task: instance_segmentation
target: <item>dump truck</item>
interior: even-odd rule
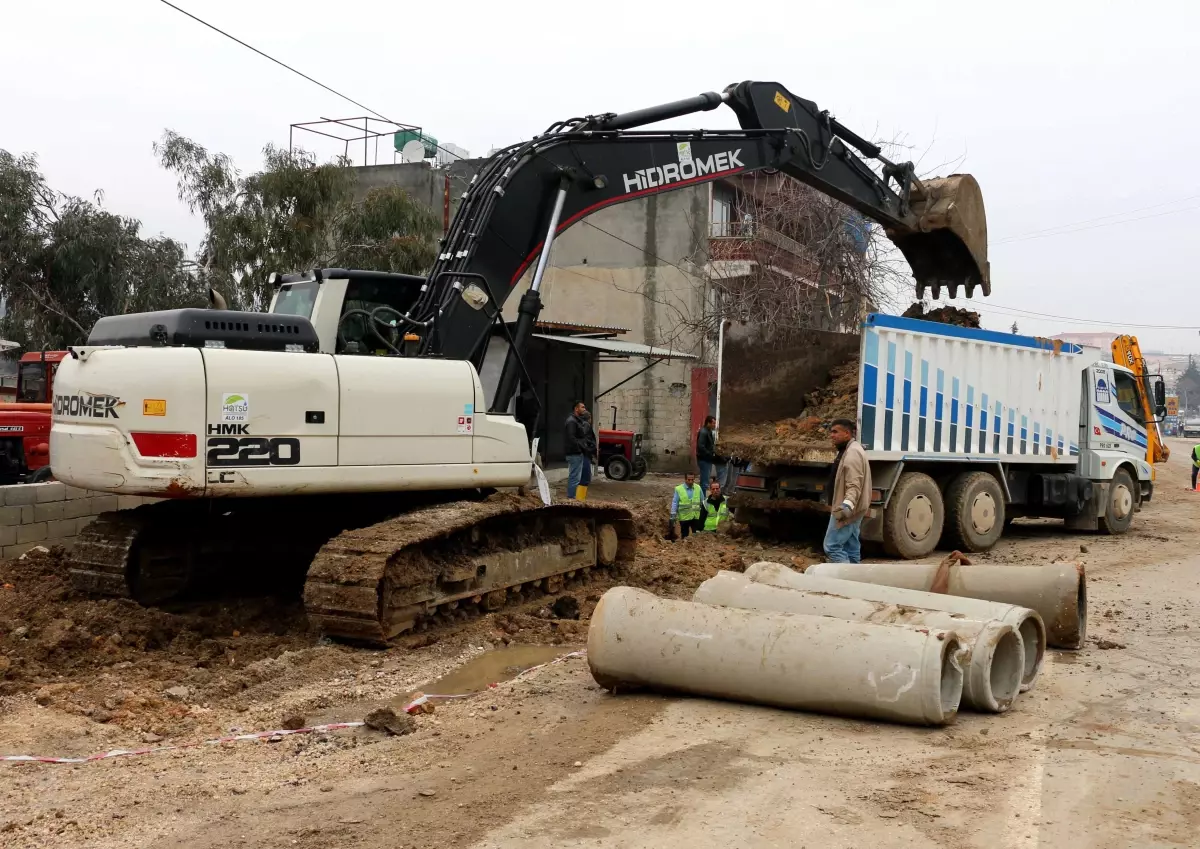
[[[820,512],[835,453],[826,434],[834,416],[855,420],[873,472],[872,508],[862,527],[862,539],[880,542],[893,557],[921,558],[938,547],[980,552],[993,546],[1014,517],[1061,517],[1068,528],[1123,533],[1153,494],[1153,469],[1146,459],[1148,434],[1135,373],[1102,357],[1103,351],[1065,342],[881,314],[869,314],[855,333],[731,324],[724,330],[719,376],[719,451],[738,457],[739,469],[731,502],[736,519],[773,533],[800,522],[803,513]],[[1159,417],[1165,412],[1165,389],[1159,377],[1150,388]]]

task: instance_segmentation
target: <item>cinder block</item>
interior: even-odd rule
[[[80,533],[95,520],[95,516],[84,516],[75,520],[76,528],[76,534]]]
[[[35,505],[30,504],[20,506],[22,524],[29,524],[35,521],[34,517]]]
[[[46,539],[48,535],[47,523],[32,523],[20,525],[17,529],[17,544],[38,542]]]
[[[34,503],[36,498],[36,490],[35,485],[13,485],[9,486],[0,487],[4,493],[4,503],[7,505],[30,505]]]
[[[144,501],[143,497],[130,495],[117,495],[117,509],[124,510],[133,509],[142,505]]]
[[[91,516],[91,497],[71,501],[63,502],[63,519],[75,519],[84,516]]]
[[[21,523],[21,507],[17,506],[11,507],[0,507],[0,526],[16,525]]]
[[[2,553],[3,558],[7,560],[15,559],[37,545],[42,544],[39,542],[29,542],[25,543],[20,543],[3,547]]]
[[[17,530],[18,525],[11,525],[9,526],[0,526],[0,548],[10,545],[16,544]]]
[[[91,506],[90,512],[95,516],[103,512],[114,511],[118,509],[118,495],[105,495],[93,496],[89,499]]]
[[[47,523],[47,538],[55,538],[67,536],[73,537],[76,533],[77,529],[77,519],[70,519],[68,520],[61,520],[51,521]]]
[[[64,498],[69,501],[90,497],[92,493],[90,490],[79,488],[64,484]]]
[[[64,518],[64,507],[69,502],[61,501],[56,502],[44,503],[34,505],[34,521],[39,522],[60,520]]]
[[[65,500],[65,485],[56,481],[38,484],[32,484],[26,485],[36,489],[35,502],[40,503],[52,502]]]

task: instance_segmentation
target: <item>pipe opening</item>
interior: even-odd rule
[[[1002,708],[1006,708],[1018,695],[1025,671],[1022,661],[1022,639],[1018,632],[1009,630],[1002,634],[995,644],[992,654],[989,681],[992,698]]]
[[[942,652],[940,684],[940,706],[944,720],[949,722],[956,716],[962,697],[964,678],[962,663],[962,645],[955,637],[951,636],[946,639]]]
[[[1020,637],[1024,646],[1024,668],[1022,678],[1022,684],[1028,688],[1036,678],[1044,660],[1045,643],[1044,636],[1034,617],[1030,616],[1022,621],[1019,628]]]

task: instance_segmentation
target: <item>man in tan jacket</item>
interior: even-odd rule
[[[870,509],[872,490],[871,473],[865,451],[855,438],[856,424],[848,419],[838,419],[831,424],[830,438],[839,453],[830,474],[830,485],[826,487],[831,494],[830,504],[831,516],[824,540],[824,550],[828,562],[861,562],[860,532],[862,520]]]

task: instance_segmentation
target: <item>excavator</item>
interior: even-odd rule
[[[969,174],[919,180],[911,163],[896,163],[819,107],[773,82],[743,82],[715,92],[630,112],[597,114],[555,123],[539,136],[495,152],[473,180],[426,276],[337,269],[271,276],[275,291],[268,312],[190,309],[103,317],[63,362],[57,376],[51,443],[55,477],[69,484],[112,493],[162,497],[163,501],[102,515],[78,537],[70,569],[77,589],[157,605],[213,580],[222,593],[256,581],[275,593],[301,593],[311,622],[330,637],[375,644],[500,607],[530,591],[551,591],[593,570],[631,562],[636,540],[631,512],[604,502],[550,502],[508,491],[529,484],[534,465],[525,425],[511,412],[516,392],[531,385],[523,357],[542,306],[540,290],[556,236],[603,207],[739,174],[775,170],[805,182],[882,225],[911,265],[919,293],[990,293],[985,217],[979,185]],[[732,108],[740,130],[645,130],[648,125],[722,107]],[[504,304],[523,279],[530,281],[510,323],[502,315]],[[487,392],[480,373],[496,377]]]
[[[1162,385],[1160,376],[1149,374],[1137,337],[1129,335],[1118,335],[1110,345],[1113,362],[1128,367],[1136,378],[1137,398],[1128,400],[1140,409],[1140,416],[1146,427],[1147,448],[1146,461],[1152,464],[1165,463],[1169,458],[1170,450],[1162,436],[1156,411],[1165,404],[1165,396],[1161,399],[1156,398],[1155,387]]]

